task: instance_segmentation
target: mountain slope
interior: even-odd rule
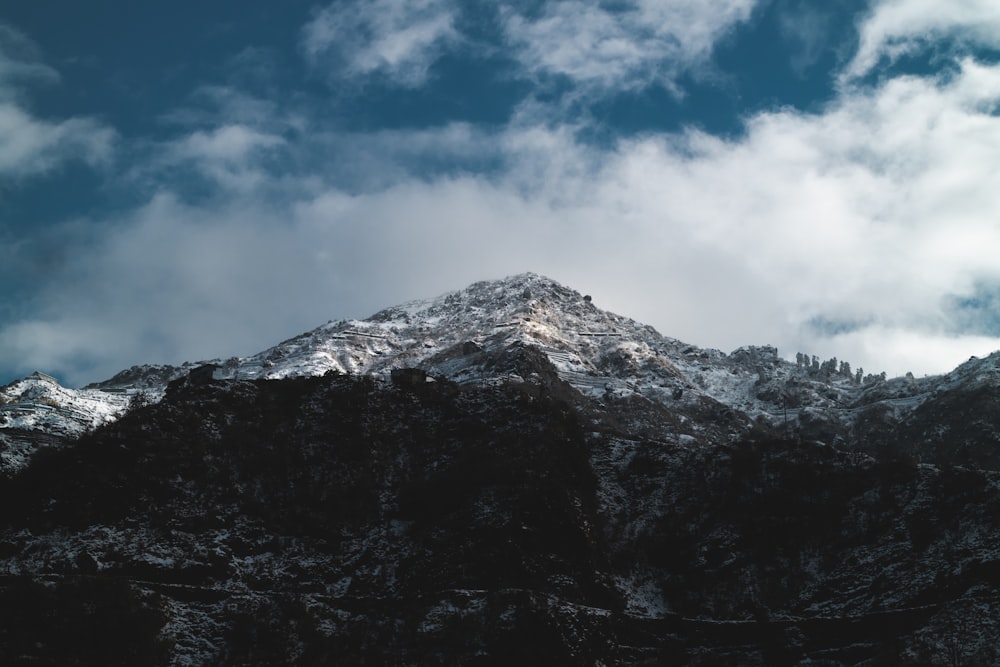
[[[49,664],[94,660],[106,664],[326,664],[339,661],[401,664],[547,662],[554,664],[846,665],[869,659],[891,664],[941,664],[952,651],[968,663],[998,660],[993,639],[1000,626],[999,480],[996,473],[916,465],[909,459],[872,459],[818,443],[775,440],[764,435],[736,442],[669,442],[645,436],[630,427],[634,398],[619,398],[602,407],[569,393],[538,355],[520,359],[520,371],[537,373],[543,393],[526,384],[464,387],[444,380],[415,386],[347,376],[174,385],[161,402],[138,410],[66,447],[47,450],[0,488],[0,601],[10,610],[25,593],[47,602],[10,615],[0,631],[0,658],[23,657]],[[90,627],[92,641],[67,645],[57,628]],[[651,434],[670,432],[672,421],[644,411],[641,418]]]
[[[541,276],[526,274],[382,311],[365,320],[332,322],[251,357],[179,366],[137,366],[83,390],[67,390],[40,373],[0,389],[0,413],[15,425],[0,434],[29,438],[3,452],[10,465],[0,489],[0,663],[201,665],[373,663],[378,664],[674,664],[715,665],[996,664],[1000,614],[1000,470],[995,432],[999,355],[971,360],[946,376],[885,380],[817,359],[782,360],[773,347],[744,347],[727,354],[681,343],[632,320],[599,310],[590,299]]]
[[[87,389],[75,390],[61,387],[55,379],[42,373],[36,372],[23,379],[0,388],[0,471],[8,472],[22,468],[39,447],[57,444],[117,418],[128,406],[129,398],[126,394]]]

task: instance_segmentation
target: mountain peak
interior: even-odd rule
[[[332,373],[374,376],[388,381],[396,369],[411,368],[467,386],[562,382],[586,397],[601,400],[627,397],[681,414],[688,410],[741,415],[741,424],[763,423],[852,438],[856,423],[869,419],[872,405],[900,420],[940,392],[1000,386],[1000,353],[968,362],[942,378],[863,379],[840,368],[827,369],[785,362],[774,347],[743,347],[728,355],[665,337],[649,326],[598,308],[588,297],[544,275],[529,272],[477,283],[432,299],[412,301],[382,310],[365,319],[332,321],[249,357],[212,361],[215,380],[283,379]],[[76,390],[67,390],[40,373],[0,390],[0,429],[38,429],[73,434],[113,419],[125,409],[134,393],[156,401],[171,381],[208,362],[175,366],[135,366],[104,382]]]
[[[496,661],[644,663],[732,662],[742,650],[758,665],[814,656],[829,663],[888,655],[909,636],[922,642],[936,628],[973,627],[948,646],[976,642],[992,651],[995,622],[982,611],[996,593],[998,474],[917,464],[903,455],[998,468],[995,391],[968,391],[970,378],[996,383],[997,357],[969,361],[946,382],[912,377],[867,383],[834,362],[788,363],[770,346],[744,346],[727,355],[662,337],[652,328],[595,307],[587,297],[537,274],[523,274],[391,308],[364,320],[332,322],[249,358],[177,367],[132,367],[98,388],[64,392],[40,374],[0,391],[0,415],[15,424],[0,435],[0,474],[24,465],[37,447],[53,446],[51,415],[72,415],[88,396],[129,409],[125,419],[6,481],[5,600],[13,608],[30,593],[43,601],[20,627],[34,629],[61,609],[60,623],[100,626],[104,617],[79,616],[80,600],[111,601],[107,618],[140,613],[152,655],[173,640],[175,663],[294,663],[285,627],[297,626],[293,647],[313,663],[353,654],[376,662],[386,656],[426,661],[433,643],[482,657],[484,646],[531,641],[525,658],[502,653]],[[178,375],[188,380],[170,384],[158,406],[126,393]],[[370,639],[381,650],[387,638],[417,648],[410,652],[356,650]],[[324,374],[332,370],[355,375],[283,382],[243,381]],[[103,581],[134,586],[142,595],[93,587]],[[895,632],[876,645],[889,619]],[[539,643],[538,626],[553,634]]]
[[[523,308],[533,300],[552,305],[572,303],[585,299],[579,293],[547,277],[534,273],[523,273],[501,279],[476,282],[463,289],[446,293],[436,298],[412,301],[385,309],[366,319],[366,321],[379,322],[391,320],[405,314],[413,316],[435,317],[458,308],[466,312],[510,314]]]
[[[384,309],[363,320],[334,321],[289,340],[246,360],[234,372],[236,377],[282,377],[319,374],[331,370],[344,373],[385,373],[393,368],[426,365],[430,359],[452,346],[468,342],[490,346],[509,345],[517,340],[564,347],[567,333],[587,332],[595,327],[604,331],[610,321],[620,319],[595,309],[589,298],[547,277],[533,273],[523,273],[498,280],[476,282],[461,290],[450,292],[432,299],[412,301]]]

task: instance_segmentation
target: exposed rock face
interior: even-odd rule
[[[116,385],[149,391],[154,399],[73,439],[38,449],[29,463],[0,481],[0,661],[4,664],[557,664],[830,665],[879,664],[997,664],[1000,660],[1000,477],[995,464],[993,359],[971,361],[945,378],[861,383],[845,374],[828,376],[781,360],[773,348],[742,348],[729,355],[690,347],[597,309],[577,294],[533,277],[477,287],[420,307],[391,309],[371,319],[362,337],[323,338],[365,328],[356,323],[331,325],[259,358],[218,363],[215,382],[190,382],[184,369],[159,372],[170,388],[133,368]],[[357,359],[363,375],[334,367],[295,378],[290,357],[317,371],[311,350],[325,341]],[[486,319],[503,324],[486,332],[461,323]],[[527,304],[531,322],[505,326]]]

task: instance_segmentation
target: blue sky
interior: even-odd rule
[[[1000,117],[1000,10],[992,0],[614,0],[512,0],[508,2],[437,0],[298,1],[74,3],[41,0],[0,7],[0,384],[38,368],[74,385],[100,380],[127,366],[250,354],[332,318],[366,316],[384,306],[531,269],[593,295],[597,305],[650,323],[664,334],[727,351],[744,344],[775,344],[786,358],[801,351],[892,374],[945,372],[967,358],[1000,349],[1000,261]]]

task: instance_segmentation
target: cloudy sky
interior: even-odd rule
[[[727,351],[744,344],[775,344],[786,358],[800,351],[891,374],[945,372],[966,359],[1000,349],[1000,9],[995,0],[341,0],[328,4],[292,0],[85,2],[34,0],[0,8],[0,384],[39,368],[74,386],[102,379],[131,364],[248,355],[330,319],[366,316],[385,306],[531,270],[593,295],[597,305],[651,324],[665,335]]]

